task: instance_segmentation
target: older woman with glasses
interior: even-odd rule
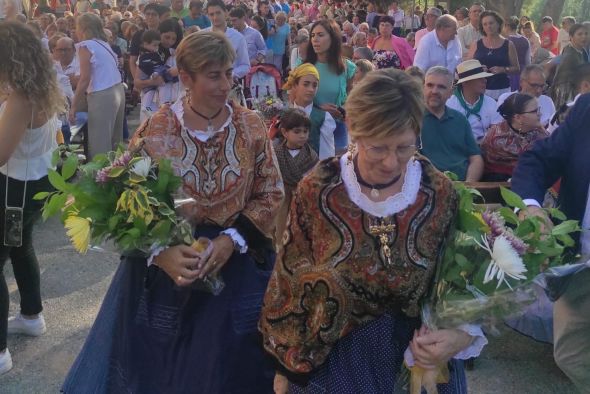
[[[346,104],[349,135],[353,143],[346,154],[319,163],[299,184],[291,205],[290,222],[284,238],[284,249],[279,255],[267,289],[259,325],[264,337],[264,346],[279,362],[275,379],[275,392],[385,393],[392,392],[404,358],[404,352],[409,346],[417,364],[427,368],[450,361],[451,381],[438,389],[445,392],[466,392],[462,363],[452,360],[454,356],[463,357],[467,348],[472,356],[486,341],[476,327],[469,327],[469,332],[454,328],[414,334],[421,327],[420,305],[431,289],[434,275],[441,260],[443,247],[457,210],[457,196],[450,180],[434,168],[430,162],[417,154],[424,105],[420,86],[413,78],[398,70],[388,69],[371,72],[352,91]]]
[[[549,135],[541,123],[541,109],[536,98],[530,95],[521,93],[515,93],[510,96],[499,106],[498,111],[504,120],[502,123],[492,125],[488,130],[481,144],[482,155],[485,164],[483,181],[506,181],[512,177],[512,173],[521,154],[531,148],[534,142]]]

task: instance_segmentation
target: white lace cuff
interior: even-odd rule
[[[220,234],[224,234],[229,236],[232,240],[234,244],[235,249],[241,254],[243,254],[247,252],[248,248],[248,246],[245,240],[239,232],[234,228],[228,228],[220,233]]]
[[[537,200],[533,199],[523,199],[523,203],[527,206],[532,206],[541,207],[541,205]]]
[[[165,247],[157,247],[151,251],[151,253],[147,260],[147,265],[148,267],[152,265],[153,264],[155,264],[153,260],[156,257],[163,251],[167,248]]]
[[[472,324],[463,324],[457,328],[475,338],[470,346],[457,353],[453,358],[458,359],[464,360],[475,357],[478,357],[484,347],[488,342],[488,341],[483,332],[481,326]]]

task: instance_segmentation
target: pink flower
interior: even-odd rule
[[[112,167],[105,167],[97,172],[95,179],[97,183],[102,184],[104,184],[108,182],[109,178],[109,172],[111,168]]]
[[[125,166],[129,163],[132,158],[132,156],[130,152],[129,151],[125,151],[124,153],[114,160],[113,165],[114,166],[118,167]]]

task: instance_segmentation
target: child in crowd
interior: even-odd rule
[[[281,116],[277,126],[280,132],[279,136],[273,142],[275,152],[282,175],[285,188],[285,199],[277,217],[276,238],[280,248],[282,245],[282,238],[287,222],[292,195],[298,183],[303,177],[318,161],[318,156],[309,143],[309,137],[312,124],[306,113],[299,109],[295,108],[288,108]]]
[[[142,38],[141,51],[138,60],[138,67],[146,77],[143,79],[153,79],[161,76],[166,83],[178,81],[178,76],[172,75],[169,70],[170,68],[164,61],[158,51],[160,43],[160,32],[153,30],[148,30],[143,33]],[[151,103],[158,103],[157,96],[158,88],[154,86],[143,88],[142,97],[142,104],[148,111],[154,111],[159,108],[152,108]]]
[[[309,63],[304,63],[290,72],[287,82],[282,88],[289,91],[289,95],[290,107],[301,109],[310,118],[311,124],[309,139],[309,143],[318,155],[320,160],[330,157],[335,156],[334,136],[334,132],[336,125],[334,118],[327,112],[315,106],[313,102],[319,86],[319,74],[315,66]]]

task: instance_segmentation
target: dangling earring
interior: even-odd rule
[[[347,150],[348,155],[347,160],[347,164],[350,165],[353,163],[354,155],[356,152],[356,144],[355,144],[352,142],[351,141],[348,145]]]

